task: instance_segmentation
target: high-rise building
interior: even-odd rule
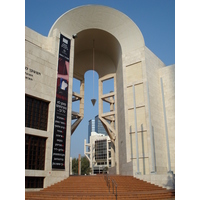
[[[106,137],[108,135],[101,121],[100,120],[98,114],[95,118],[95,132],[105,134]]]
[[[96,131],[95,130],[95,120],[89,120],[88,125],[88,142],[90,142],[91,131],[92,132]]]

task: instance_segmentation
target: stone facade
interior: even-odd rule
[[[142,34],[134,22],[124,14],[114,9],[103,6],[97,6],[91,5],[76,8],[65,13],[55,22],[50,31],[47,38],[26,27],[25,32],[25,93],[35,97],[49,102],[48,117],[48,126],[47,131],[43,131],[25,127],[25,133],[46,138],[45,159],[45,170],[25,170],[25,176],[44,177],[44,187],[49,186],[69,176],[70,150],[70,141],[71,135],[81,121],[84,115],[84,75],[87,70],[92,70],[92,43],[95,39],[95,69],[99,75],[99,118],[105,126],[114,145],[115,159],[115,165],[110,169],[110,173],[136,176],[142,179],[155,180],[160,176],[168,177],[169,166],[171,166],[171,171],[175,172],[175,65],[167,66],[155,55],[146,47]],[[65,161],[65,170],[53,170],[51,166],[55,110],[55,103],[57,72],[59,41],[60,33],[68,37],[71,41],[69,76],[68,105],[66,138]],[[72,92],[73,77],[81,81],[80,93],[75,95],[80,101],[79,121],[72,128],[71,123],[73,90]],[[103,81],[114,78],[114,91],[109,94],[103,94]],[[109,101],[110,97],[114,98],[115,110],[103,114],[103,101]],[[115,128],[105,121],[110,120],[115,121]],[[164,94],[165,108],[163,105],[162,90]],[[166,137],[166,126],[168,129],[168,137]],[[74,34],[77,34],[77,39],[72,38]],[[169,152],[167,149],[167,139],[169,144]],[[161,77],[163,82],[163,86],[161,89]],[[161,183],[164,186],[168,183]],[[164,107],[166,111],[164,116]]]

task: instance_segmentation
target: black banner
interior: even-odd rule
[[[67,112],[68,93],[69,73],[69,67],[70,45],[70,39],[67,38],[61,34],[60,36],[59,57],[58,63],[57,80],[56,99],[55,108],[55,112],[54,133],[53,145],[52,162],[52,168],[59,169],[65,169],[65,154],[66,134]]]

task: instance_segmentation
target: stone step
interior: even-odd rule
[[[100,200],[105,199],[109,200],[112,199],[116,199],[116,197],[113,193],[112,183],[110,180],[110,193],[103,176],[70,176],[70,177],[60,182],[42,190],[37,192],[25,192],[25,200],[55,200],[83,199],[87,200],[92,199],[98,199]],[[175,199],[175,191],[173,190],[169,191],[164,188],[145,182],[130,176],[123,176],[115,175],[110,177],[111,181],[113,179],[117,184],[117,200],[126,199]]]

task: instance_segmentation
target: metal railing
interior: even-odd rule
[[[104,178],[106,182],[107,186],[109,190],[110,193],[110,178],[108,174],[107,174],[103,176],[105,177]]]
[[[112,189],[114,196],[115,194],[116,200],[117,200],[117,184],[115,180],[113,178],[112,181]],[[106,182],[107,186],[109,190],[110,193],[110,182],[111,180],[109,175],[107,174],[104,175],[104,179]]]
[[[116,200],[117,200],[117,184],[113,178],[112,180],[112,185],[113,193],[116,197]],[[114,187],[115,189],[115,194],[114,191]]]

